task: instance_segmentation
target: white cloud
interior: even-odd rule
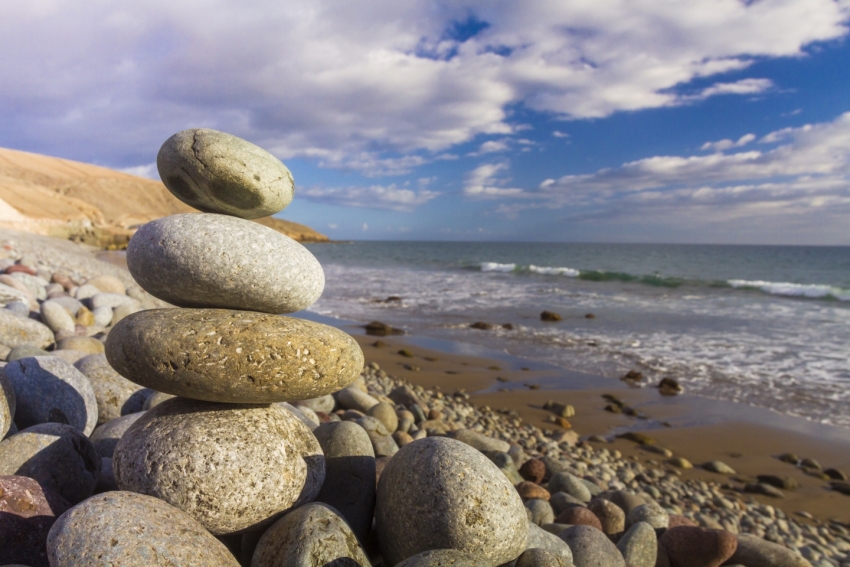
[[[503,187],[511,180],[500,175],[509,169],[509,162],[483,164],[467,174],[463,194],[469,197],[486,198],[513,197],[520,197],[525,195],[525,190],[518,188]]]
[[[149,164],[136,166],[118,169],[118,171],[132,175],[149,179],[160,180],[160,177],[155,163],[151,163]]]
[[[333,188],[313,187],[299,189],[298,195],[312,200],[350,206],[409,212],[439,196],[439,192],[422,189],[416,191],[391,184],[387,186],[377,185],[362,187]]]
[[[714,142],[707,142],[702,145],[700,149],[703,150],[724,151],[732,148],[741,147],[748,144],[756,139],[755,135],[751,133],[744,135],[736,141],[729,139],[725,139]]]
[[[329,167],[353,169],[373,176],[405,173],[480,135],[512,135],[526,126],[513,123],[507,109],[520,105],[564,118],[603,117],[615,112],[683,104],[697,98],[726,94],[749,95],[771,88],[768,80],[756,78],[712,85],[696,95],[679,93],[694,79],[745,68],[758,57],[800,56],[803,45],[844,36],[850,8],[846,0],[767,0],[749,3],[738,0],[552,2],[548,0],[507,1],[375,0],[366,4],[335,0],[260,1],[249,5],[231,0],[139,0],[131,3],[50,1],[0,3],[0,105],[4,110],[3,140],[22,140],[48,148],[74,148],[75,157],[145,164],[162,141],[173,132],[189,126],[214,127],[245,137],[285,158],[304,155]],[[490,25],[471,39],[453,37],[447,30],[472,15]]]
[[[467,154],[470,156],[474,157],[486,154],[504,152],[510,150],[509,140],[505,139],[499,140],[490,140],[482,143],[477,152]]]
[[[557,138],[564,138],[569,137],[569,134],[556,130],[552,132],[552,135]]]

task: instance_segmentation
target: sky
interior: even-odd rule
[[[109,167],[156,179],[155,157],[160,145],[174,132],[200,126],[238,135],[270,151],[290,168],[296,181],[295,200],[279,217],[307,224],[335,239],[649,242],[850,245],[850,0],[494,0],[484,1],[390,0],[185,1],[32,0],[0,3],[0,145]]]

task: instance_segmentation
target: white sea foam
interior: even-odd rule
[[[776,295],[800,297],[815,298],[822,298],[831,297],[843,301],[850,301],[850,290],[848,290],[833,286],[818,284],[800,284],[784,282],[773,282],[757,280],[752,281],[748,280],[728,280],[728,284],[735,288],[751,288],[758,289],[766,293]]]
[[[508,264],[504,264],[493,262],[484,262],[479,265],[482,272],[489,272],[493,271],[498,272],[513,272],[516,268],[516,264],[512,263]]]
[[[577,277],[580,275],[580,271],[572,268],[564,267],[539,267],[531,264],[528,269],[531,272],[544,275],[555,275],[571,277]]]

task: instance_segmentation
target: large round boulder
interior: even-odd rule
[[[290,171],[282,162],[263,149],[238,137],[211,129],[189,129],[174,134],[161,147],[157,156],[157,168],[163,182],[172,194],[185,203],[201,211],[225,214],[248,219],[270,216],[284,209],[292,200],[294,193],[294,181]]]
[[[119,488],[156,497],[188,513],[214,535],[233,534],[262,527],[287,510],[313,500],[317,495],[325,477],[324,458],[320,446],[308,428],[286,409],[273,405],[234,405],[176,398],[166,401],[145,413],[124,434],[116,447],[113,459],[113,471]]]
[[[144,290],[158,298],[181,307],[212,307],[249,310],[279,314],[296,312],[312,305],[320,296],[324,287],[324,274],[318,260],[303,246],[294,240],[272,229],[250,221],[222,215],[206,214],[178,214],[151,221],[140,228],[131,238],[127,251],[128,267],[134,278]]]
[[[459,441],[442,437],[429,437],[407,444],[391,458],[382,472],[378,483],[376,507],[376,526],[383,558],[387,564],[394,565],[423,551],[437,549],[456,549],[484,559],[494,566],[514,560],[525,550],[528,530],[526,512],[519,495],[501,471],[480,452]]]
[[[356,341],[344,332],[330,326],[298,319],[256,312],[215,309],[159,309],[139,312],[124,318],[107,336],[106,357],[115,370],[132,381],[158,391],[184,397],[209,401],[239,403],[267,403],[313,398],[344,388],[358,376],[363,367],[363,354]]]
[[[95,496],[67,511],[55,523],[48,534],[47,547],[51,567],[77,567],[87,565],[109,565],[124,567],[203,565],[207,567],[239,567],[239,563],[222,544],[189,515],[156,498],[128,492],[114,491]]]

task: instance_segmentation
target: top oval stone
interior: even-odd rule
[[[265,150],[238,137],[211,129],[190,129],[179,132],[171,137],[162,145],[157,156],[157,167],[162,181],[172,194],[185,203],[201,211],[225,214],[247,219],[261,218],[281,211],[291,202],[294,192],[294,182],[291,173],[283,163]]]

